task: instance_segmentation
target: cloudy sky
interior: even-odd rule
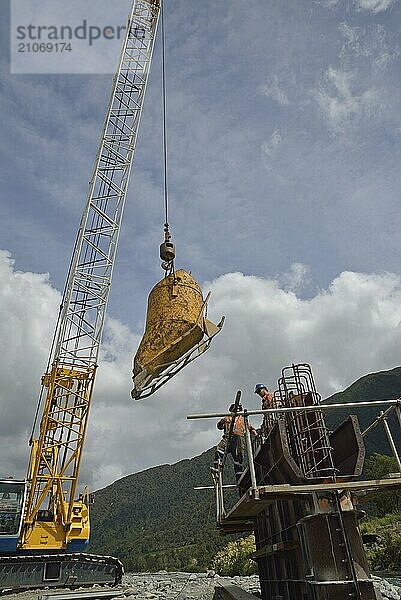
[[[367,373],[401,364],[401,217],[399,193],[401,181],[401,1],[389,0],[166,0],[170,213],[178,266],[190,270],[206,291],[212,290],[209,317],[227,316],[226,326],[209,351],[148,400],[134,404],[130,398],[132,357],[142,333],[148,292],[161,276],[158,253],[163,223],[160,70],[160,48],[157,44],[142,121],[113,282],[103,352],[93,404],[81,480],[96,488],[124,475],[158,464],[193,456],[215,444],[220,437],[212,421],[187,422],[187,413],[223,411],[240,388],[248,408],[259,407],[252,385],[261,380],[273,388],[283,366],[295,361],[311,363],[323,397],[340,390]],[[0,0],[0,114],[0,242],[0,432],[1,474],[24,475],[28,456],[27,444],[65,276],[86,193],[111,84],[111,74],[10,74],[10,8],[8,0]],[[119,12],[128,14],[131,0],[119,0]],[[98,11],[109,10],[111,6],[98,0]]]

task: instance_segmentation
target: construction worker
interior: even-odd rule
[[[275,407],[274,398],[274,393],[269,392],[268,388],[265,384],[259,383],[255,385],[255,389],[254,392],[260,396],[262,403],[261,410],[266,410]],[[263,415],[263,421],[261,427],[261,435],[266,434],[270,428],[273,422],[272,416],[268,415]]]
[[[223,436],[216,448],[214,463],[212,469],[213,475],[217,474],[222,461],[226,452],[232,456],[234,463],[234,472],[237,484],[241,477],[243,470],[243,452],[245,444],[245,423],[242,415],[234,416],[230,415],[222,418],[217,424],[217,428],[224,431]],[[235,420],[234,425],[232,430],[232,434],[229,439],[229,434],[233,417]],[[253,435],[257,435],[255,428],[249,424],[250,431]],[[229,412],[234,412],[235,408],[233,403],[229,408]],[[240,404],[236,410],[242,411],[242,407]]]
[[[261,397],[262,401],[262,410],[270,408],[274,407],[273,406],[273,401],[274,395],[270,392],[269,391],[266,385],[261,383],[256,383],[254,393],[258,394]]]

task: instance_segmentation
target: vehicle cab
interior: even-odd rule
[[[17,547],[21,531],[24,505],[26,493],[26,482],[12,479],[0,479],[0,554],[14,553],[17,551]]]

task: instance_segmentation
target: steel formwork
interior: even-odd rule
[[[240,499],[227,513],[224,504],[223,468],[214,477],[218,527],[226,533],[255,531],[256,550],[252,558],[257,562],[263,600],[343,600],[350,597],[359,600],[376,600],[380,597],[374,588],[359,529],[360,503],[383,491],[401,488],[401,463],[386,417],[394,411],[401,427],[401,399],[343,404],[323,405],[316,389],[309,365],[301,364],[284,368],[270,410],[233,412],[234,416],[240,414],[245,417],[248,460],[248,466],[238,484]],[[400,467],[400,476],[376,481],[362,481],[357,479],[362,473],[365,452],[363,439],[372,429],[381,424],[385,428],[390,448]],[[324,411],[348,407],[359,407],[385,406],[386,410],[362,433],[356,415],[351,415],[333,432],[329,432],[325,424]],[[248,417],[255,414],[263,415],[265,425],[255,444],[251,444]],[[225,416],[218,414],[192,415],[187,418],[209,418]]]

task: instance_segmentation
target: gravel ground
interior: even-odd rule
[[[400,588],[393,585],[383,579],[378,578],[373,576],[374,584],[377,589],[382,593],[383,599],[398,600],[401,598],[401,592]]]
[[[221,582],[228,583],[232,583],[251,593],[260,591],[258,576],[226,578],[221,578],[212,571],[208,572],[199,574],[177,573],[173,574],[169,573],[145,574],[128,574],[124,576],[123,584],[126,586],[126,593],[129,592],[128,598],[136,599],[171,600],[213,600],[214,589]]]
[[[212,571],[197,574],[191,573],[166,573],[168,572],[134,574],[130,573],[124,575],[122,585],[115,589],[123,593],[125,598],[135,600],[212,600],[214,595],[214,589],[221,582],[234,584],[251,593],[259,591],[259,583],[258,576],[226,578],[219,577]],[[4,600],[37,600],[44,594],[62,592],[63,590],[43,590],[24,592],[3,596]],[[89,590],[94,591],[98,588],[94,587]],[[108,589],[99,587],[98,589]]]
[[[213,600],[214,588],[221,583],[233,584],[251,593],[260,592],[258,576],[225,578],[217,576],[212,570],[206,573],[195,574],[183,573],[166,573],[168,572],[134,574],[130,573],[124,575],[122,585],[117,588],[120,595],[119,600],[121,600],[121,592],[125,598],[133,600]],[[401,600],[401,589],[382,579],[374,577],[375,585],[381,592],[384,600]],[[4,596],[4,600],[38,600],[40,596],[48,592],[44,590],[35,590],[37,591],[25,592]],[[97,589],[91,587],[91,592]],[[57,589],[50,592],[56,593]]]

